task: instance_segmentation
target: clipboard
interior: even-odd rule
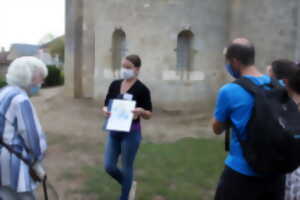
[[[117,99],[113,99],[115,100],[110,100],[108,107],[108,110],[111,114],[107,119],[104,125],[104,130],[109,131],[127,132],[127,134],[130,130],[134,116],[135,115],[131,112],[135,109],[136,105],[136,101]]]

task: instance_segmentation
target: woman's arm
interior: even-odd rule
[[[108,111],[108,107],[106,106],[105,105],[102,109],[102,111],[105,117],[109,117],[111,113],[109,112]]]
[[[142,95],[140,99],[140,102],[138,106],[133,112],[135,116],[135,119],[138,119],[136,118],[140,117],[147,120],[151,119],[152,115],[152,108],[151,93],[149,89],[145,87],[143,91]]]
[[[110,112],[108,112],[108,109],[109,101],[114,98],[117,89],[115,85],[116,85],[116,83],[114,80],[110,85],[104,102],[104,108],[103,106],[101,110],[105,117],[109,117],[110,116]]]

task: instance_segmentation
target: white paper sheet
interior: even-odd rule
[[[110,110],[111,114],[107,121],[106,130],[114,131],[129,132],[131,127],[134,115],[132,112],[135,109],[136,103],[135,101],[121,100],[113,100],[111,105],[111,109]]]

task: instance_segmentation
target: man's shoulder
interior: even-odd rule
[[[271,79],[272,80],[270,76],[266,75],[258,76],[258,77],[247,75],[246,75],[242,78],[246,78],[252,81],[254,84],[259,85],[267,84],[271,83]]]
[[[243,89],[241,86],[233,82],[229,83],[228,83],[221,87],[219,91],[221,93],[230,93],[240,91],[244,90]]]
[[[251,101],[251,100],[252,97],[250,93],[246,91],[243,87],[236,83],[232,82],[232,83],[225,84],[219,91],[219,96],[220,100],[225,101],[232,102],[230,103],[235,104],[238,102],[246,102]]]
[[[248,92],[241,86],[237,83],[233,82],[230,83],[226,84],[222,87],[220,88],[219,92],[224,93],[230,93],[234,92],[236,94],[244,94]],[[271,78],[268,76],[265,75],[260,77],[248,76],[244,76],[244,78],[248,78],[250,80],[255,84],[258,85],[267,84],[271,82]],[[232,95],[234,95],[233,93]]]

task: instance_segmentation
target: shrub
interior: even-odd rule
[[[58,68],[55,66],[50,65],[46,67],[48,68],[48,74],[47,78],[46,78],[43,86],[45,87],[56,86],[63,85],[64,83],[64,78],[62,70]]]
[[[60,78],[59,85],[64,85],[64,71],[63,70],[59,70],[61,71],[60,74]]]
[[[7,85],[5,78],[1,77],[0,78],[0,88],[1,88]]]

